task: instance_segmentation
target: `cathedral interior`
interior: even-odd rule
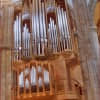
[[[100,75],[99,77],[100,69],[100,0],[0,0],[0,100],[100,100]]]

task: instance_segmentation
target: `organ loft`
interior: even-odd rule
[[[0,0],[0,100],[100,100],[100,79],[99,75],[100,71],[100,12],[100,0]]]

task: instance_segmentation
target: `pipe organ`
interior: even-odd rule
[[[23,4],[22,9],[16,13],[15,14],[13,29],[14,35],[14,43],[12,51],[13,72],[13,82],[14,92],[14,96],[18,98],[22,97],[26,98],[27,94],[31,98],[34,93],[38,96],[42,94],[42,95],[55,94],[56,92],[64,90],[61,86],[60,88],[59,82],[57,83],[60,90],[58,89],[57,91],[57,88],[55,84],[55,73],[52,66],[48,61],[48,59],[46,59],[47,63],[45,63],[39,60],[34,62],[34,57],[38,57],[39,58],[52,56],[68,52],[72,52],[73,54],[74,48],[73,28],[72,30],[69,19],[70,20],[66,7],[62,7],[54,1],[49,5],[48,0],[26,0]],[[66,81],[67,80],[62,80],[61,84],[62,86],[62,83]],[[20,64],[15,64],[18,63]]]
[[[47,14],[51,12],[49,11],[47,11],[46,1],[37,0],[33,0],[31,4],[30,4],[32,8],[28,8],[31,10],[27,10],[25,9],[29,7],[27,6],[29,5],[25,4],[24,9],[26,11],[23,11],[16,15],[14,22],[14,53],[16,53],[16,56],[13,58],[17,60],[22,58],[23,57],[41,56],[45,56],[49,54],[50,52],[50,55],[58,53],[61,53],[67,51],[73,50],[72,35],[70,24],[68,20],[68,14],[67,14],[65,9],[60,7],[58,4],[56,7],[56,2],[54,8],[53,6],[54,12],[53,10],[55,18],[52,18],[52,16],[49,16],[48,18]]]
[[[24,67],[18,67],[14,69],[13,70],[13,84],[14,90],[17,90],[14,92],[14,96],[18,98],[22,98],[21,97],[25,98],[27,94],[28,97],[32,97],[32,95],[36,94],[37,96],[41,95],[45,95],[43,96],[50,94],[51,96],[54,92],[55,94],[55,92],[54,88],[55,90],[54,78],[53,67],[50,63],[46,62],[42,63],[42,62],[33,61],[32,63],[24,65],[20,65]]]

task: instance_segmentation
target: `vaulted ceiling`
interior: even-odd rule
[[[95,12],[94,15],[95,24],[98,24],[98,20],[100,24],[100,3],[99,1],[96,5],[95,11],[93,12]],[[100,0],[86,0],[87,4],[90,9],[92,9],[93,6],[95,6],[95,2]],[[21,2],[23,0],[0,0],[1,3],[2,1],[2,4],[6,4],[18,2],[20,1]],[[68,2],[71,6],[73,1],[73,0],[68,0]],[[55,0],[58,1],[62,1],[60,0]]]

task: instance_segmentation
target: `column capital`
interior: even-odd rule
[[[90,25],[88,26],[89,30],[93,31],[93,29],[96,33],[97,31],[97,26],[95,25]]]
[[[95,25],[89,25],[89,27],[93,29],[97,29],[97,26]]]

